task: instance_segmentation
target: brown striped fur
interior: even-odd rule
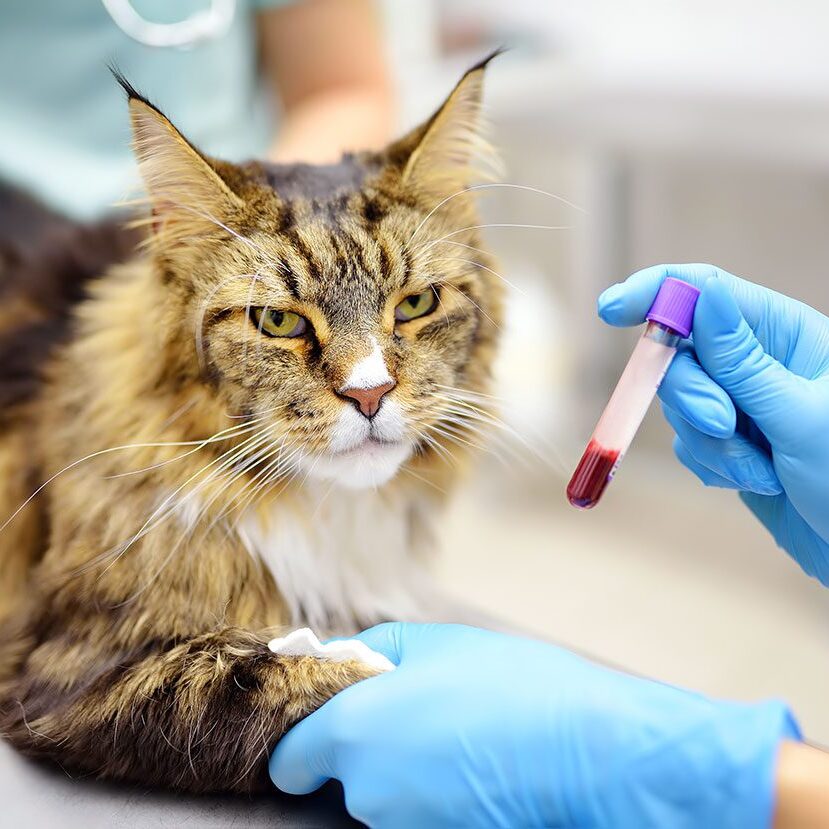
[[[501,312],[501,287],[472,225],[479,224],[470,194],[461,192],[424,221],[436,204],[471,183],[484,66],[472,68],[432,119],[382,152],[350,155],[334,166],[229,164],[201,156],[158,110],[126,84],[138,158],[150,201],[138,253],[127,255],[135,236],[112,227],[69,230],[55,219],[59,233],[0,259],[0,519],[15,514],[0,533],[0,729],[22,752],[59,762],[68,771],[191,790],[249,790],[262,781],[266,757],[284,731],[339,690],[372,674],[362,663],[275,656],[265,644],[274,632],[295,623],[271,571],[241,543],[233,524],[243,508],[266,512],[276,503],[300,502],[304,479],[286,474],[267,479],[250,505],[251,487],[271,456],[285,445],[323,454],[344,401],[336,393],[367,335],[376,337],[398,383],[392,394],[406,413],[415,451],[377,497],[398,505],[414,550],[456,474],[443,455],[459,448],[438,436],[430,443],[417,437],[443,420],[439,389],[444,385],[482,392],[487,388]],[[247,317],[249,305],[293,310],[309,319],[313,332],[296,339],[264,338]],[[440,308],[419,320],[395,323],[395,304],[431,286],[439,290]],[[170,495],[197,492],[200,509],[193,515],[176,512],[141,532]],[[264,459],[245,451],[246,423],[271,430]],[[225,451],[238,450],[237,464],[213,476]],[[354,627],[382,620],[355,612]],[[435,243],[446,234],[461,246]],[[25,501],[39,483],[49,480],[31,501]]]

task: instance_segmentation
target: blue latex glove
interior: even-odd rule
[[[641,323],[664,278],[671,275],[703,288],[695,312],[691,343],[686,343],[671,365],[659,391],[667,418],[676,433],[675,450],[681,462],[706,484],[739,489],[742,500],[805,571],[829,587],[829,319],[809,306],[731,275],[709,264],[652,266],[607,289],[598,299],[599,316],[610,324],[627,326]]]
[[[348,812],[371,827],[543,826],[681,829],[685,827],[767,827],[773,810],[773,774],[777,746],[783,737],[798,737],[797,728],[782,704],[772,702],[754,705],[716,702],[695,694],[602,668],[555,646],[457,625],[386,624],[365,632],[358,637],[400,666],[393,671],[348,687],[292,729],[279,743],[270,762],[271,778],[282,791],[298,794],[312,792],[330,777],[342,780]]]

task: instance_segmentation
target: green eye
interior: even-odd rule
[[[412,295],[407,297],[395,307],[395,319],[400,322],[409,321],[426,315],[432,312],[438,304],[438,295],[434,287],[429,289],[419,294]]]
[[[292,338],[301,336],[306,332],[308,325],[307,321],[304,317],[292,312],[263,308],[251,308],[251,320],[260,332],[271,337],[283,337]]]

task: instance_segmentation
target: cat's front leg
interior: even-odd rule
[[[24,753],[57,761],[68,771],[193,791],[251,791],[267,781],[266,766],[268,755],[284,732],[343,688],[380,672],[375,668],[356,660],[333,662],[309,656],[279,656],[268,650],[267,639],[239,629],[227,629],[203,635],[131,661],[121,661],[64,688],[53,678],[39,678],[24,667],[0,703],[0,730]]]

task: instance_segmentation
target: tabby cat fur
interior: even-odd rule
[[[271,636],[308,624],[320,634],[345,633],[391,618],[426,619],[437,611],[425,563],[439,511],[477,427],[489,420],[485,403],[502,311],[501,284],[481,243],[472,191],[486,147],[479,130],[485,62],[469,70],[431,119],[381,151],[350,153],[334,166],[228,163],[201,155],[155,106],[120,78],[127,95],[136,155],[148,199],[132,232],[100,227],[70,231],[55,217],[49,241],[0,258],[0,541],[0,732],[24,754],[57,762],[70,774],[98,776],[193,791],[251,791],[266,780],[266,758],[284,731],[344,688],[373,674],[365,664],[275,655],[266,646]],[[283,336],[284,320],[299,320],[297,336]],[[420,316],[398,314],[418,303],[428,311]],[[386,393],[362,408],[381,385]]]

